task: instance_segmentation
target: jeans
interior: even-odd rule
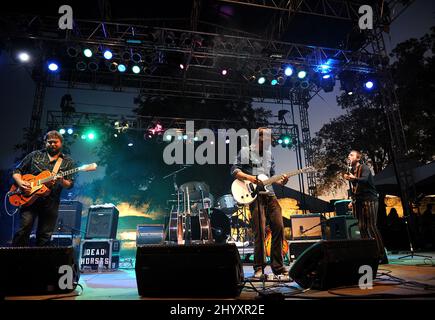
[[[284,228],[281,208],[275,196],[265,195],[260,194],[254,202],[250,206],[250,210],[252,218],[252,224],[254,239],[254,270],[258,270],[266,266],[265,251],[265,234],[266,218],[268,218],[272,234],[271,249],[271,265],[272,271],[276,274],[282,273],[285,269],[283,264],[282,247],[284,236]],[[260,231],[260,220],[261,222],[261,234]],[[258,210],[260,206],[260,211]]]
[[[54,201],[51,199],[43,198],[39,198],[31,205],[20,209],[21,220],[19,229],[14,236],[13,242],[13,246],[29,246],[29,240],[33,225],[36,217],[38,217],[38,223],[36,233],[36,246],[46,246],[50,244],[51,236],[55,228],[58,214],[59,201]]]

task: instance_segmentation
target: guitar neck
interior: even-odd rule
[[[44,179],[39,180],[39,184],[42,184],[48,182],[52,180],[57,176],[63,177],[77,172],[81,170],[81,168],[80,167],[76,167],[78,168],[71,169],[67,171],[53,175]]]
[[[283,174],[279,175],[275,175],[263,181],[263,184],[266,185],[270,185],[277,182],[282,179]],[[286,176],[291,177],[300,174],[304,172],[304,169],[300,169],[300,170],[293,171],[285,173]]]

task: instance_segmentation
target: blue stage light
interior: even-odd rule
[[[286,67],[284,72],[286,76],[291,76],[293,73],[293,68],[289,66],[287,67]]]
[[[298,78],[301,79],[305,78],[307,74],[307,72],[303,70],[302,70],[298,72]]]
[[[132,68],[133,73],[138,74],[140,71],[140,67],[136,65],[135,64]]]
[[[258,84],[264,84],[266,80],[265,77],[260,77],[258,80]]]
[[[48,68],[51,72],[55,72],[58,71],[59,67],[57,63],[53,62],[49,62],[48,64]]]
[[[119,72],[125,72],[126,70],[126,66],[123,64],[119,64],[118,67],[117,66]]]
[[[370,90],[373,89],[374,85],[375,84],[371,81],[366,81],[364,85],[366,89]]]
[[[273,79],[271,82],[271,85],[274,86],[278,83],[278,80],[277,79]]]
[[[103,55],[105,59],[109,60],[112,59],[113,55],[111,51],[109,50],[105,50]]]
[[[83,50],[83,52],[84,56],[88,58],[92,57],[93,53],[91,49],[87,48]]]

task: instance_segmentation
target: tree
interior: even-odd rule
[[[390,161],[390,144],[387,124],[380,94],[376,91],[370,94],[364,93],[349,95],[344,93],[337,98],[337,103],[348,113],[332,120],[323,126],[313,139],[314,151],[318,166],[327,168],[319,177],[317,183],[318,188],[317,193],[322,194],[329,190],[342,186],[346,183],[341,174],[345,169],[345,159],[350,149],[360,149],[365,155],[367,160],[372,166],[375,173],[380,172]],[[433,108],[433,101],[435,101],[434,57],[435,41],[435,27],[433,27],[430,34],[425,35],[419,39],[411,39],[397,45],[390,55],[393,61],[389,68],[392,73],[407,142],[409,150],[408,157],[424,162],[433,160],[435,156],[435,115]]]

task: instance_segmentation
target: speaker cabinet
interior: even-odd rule
[[[352,200],[345,199],[343,200],[341,200],[335,201],[334,206],[336,214],[336,216],[340,216],[351,215],[352,213],[351,208],[350,210],[348,206],[351,201]]]
[[[306,214],[302,215],[291,215],[292,234],[293,240],[302,240],[317,239],[321,239],[323,235],[323,227],[324,217],[320,214]]]
[[[351,239],[361,239],[360,232],[358,225],[358,220],[352,216],[348,216],[344,215],[346,216],[342,216],[332,217],[327,220],[327,232],[326,232],[328,240]]]
[[[373,279],[376,275],[379,262],[379,255],[375,239],[360,239],[358,240],[323,240],[313,245],[303,253],[295,262],[290,269],[290,275],[292,279],[302,287],[323,290],[342,286],[357,285],[359,280],[362,275],[359,272],[360,267],[364,265],[371,266],[373,273]]]
[[[88,239],[102,238],[105,239],[116,239],[116,236],[118,224],[119,210],[112,204],[107,204],[103,205],[96,205],[89,208],[85,238]]]
[[[71,267],[73,279],[73,283],[78,281],[80,276],[77,263],[74,257],[74,251],[72,247],[10,247],[6,248],[0,248],[0,296],[34,295],[68,293],[72,292],[75,288],[68,288],[64,289],[59,286],[59,281],[66,273],[58,268],[62,266],[67,266]],[[61,284],[67,282],[62,280]]]
[[[78,235],[80,234],[81,222],[82,210],[83,206],[81,202],[77,201],[66,200],[62,200],[59,205],[58,216],[56,224],[56,228],[54,234],[66,234],[70,235],[73,234]]]
[[[187,245],[145,245],[137,247],[136,262],[135,270],[139,296],[176,297],[234,297],[239,295],[243,287],[244,278],[242,265],[237,247],[233,244],[191,244]]]

